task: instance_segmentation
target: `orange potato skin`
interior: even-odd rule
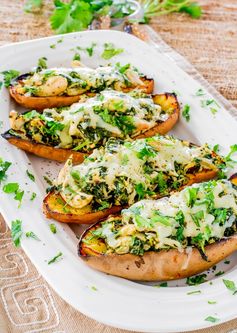
[[[52,218],[60,222],[72,223],[83,224],[91,224],[102,220],[109,216],[109,215],[114,214],[119,212],[126,207],[118,206],[114,206],[108,209],[102,211],[92,212],[88,212],[84,214],[69,213],[62,210],[62,206],[55,205],[55,200],[59,199],[64,201],[60,195],[54,191],[50,191],[43,201],[43,211],[47,218]],[[215,178],[217,175],[217,170],[213,170],[211,171],[204,171],[199,173],[195,175],[189,175],[189,180],[185,187],[194,184],[192,183],[197,183]],[[155,198],[159,198],[158,194]]]
[[[69,106],[74,103],[79,101],[82,95],[70,96],[64,96],[66,95],[58,96],[42,97],[26,96],[22,94],[17,93],[14,86],[10,86],[9,91],[12,98],[19,104],[24,107],[29,109],[42,110],[46,108],[51,108],[58,107]],[[144,83],[144,87],[142,86],[134,87],[123,89],[123,92],[128,92],[135,88],[141,89],[144,93],[150,94],[153,92],[154,84],[154,79],[142,78],[141,79]],[[95,96],[95,93],[85,93],[90,96]]]
[[[145,281],[163,281],[180,279],[200,273],[208,269],[230,255],[237,250],[237,238],[235,237],[224,239],[205,247],[205,253],[208,257],[208,261],[205,261],[201,256],[197,248],[193,248],[191,253],[181,252],[175,249],[166,250],[162,250],[158,252],[150,251],[141,256],[130,254],[125,254],[121,255],[115,254],[110,254],[106,255],[94,252],[86,249],[86,245],[82,243],[83,234],[78,247],[78,254],[89,266],[105,273],[132,280]]]
[[[45,158],[53,160],[60,162],[65,162],[72,154],[73,158],[73,162],[78,164],[81,163],[88,154],[80,152],[75,151],[70,149],[56,148],[45,145],[28,140],[21,139],[20,137],[13,136],[7,133],[2,135],[8,142],[25,151],[36,155]],[[161,123],[159,123],[151,129],[138,136],[134,137],[134,139],[145,137],[149,137],[154,135],[158,133],[161,134],[166,134],[170,129],[174,127],[179,118],[180,110],[179,104],[177,100],[176,95],[167,93],[163,94],[158,94],[153,96],[154,102],[159,104],[159,102],[164,104],[164,111],[168,100],[173,109],[173,112],[167,120]]]

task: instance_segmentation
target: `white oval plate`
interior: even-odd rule
[[[223,276],[215,277],[216,272],[225,270],[225,278],[233,280],[237,283],[236,271],[237,257],[232,255],[230,264],[221,263],[215,271],[211,270],[207,275],[207,280],[214,280],[198,286],[191,287],[186,285],[184,280],[171,282],[166,288],[157,288],[153,285],[136,283],[104,274],[90,269],[77,257],[77,236],[83,230],[83,226],[71,229],[68,225],[57,223],[58,234],[52,234],[49,229],[49,223],[54,221],[47,220],[42,213],[42,202],[47,185],[42,177],[47,173],[52,178],[58,171],[60,164],[30,156],[10,145],[4,140],[0,138],[1,157],[13,163],[9,171],[8,182],[18,181],[25,194],[22,206],[18,210],[16,201],[5,193],[1,193],[1,210],[9,226],[12,220],[19,219],[23,221],[23,231],[33,231],[42,240],[40,242],[22,237],[22,247],[39,271],[61,297],[81,312],[103,323],[125,329],[149,332],[177,332],[202,328],[213,325],[205,320],[208,315],[220,318],[219,323],[229,320],[237,316],[237,296],[233,296],[225,287],[222,280]],[[214,116],[208,108],[200,107],[201,99],[213,99],[208,93],[204,96],[198,97],[194,95],[201,86],[185,73],[171,60],[136,38],[124,33],[112,31],[94,31],[59,36],[13,44],[1,48],[0,57],[0,71],[14,68],[24,73],[37,64],[38,58],[45,56],[48,60],[48,67],[69,66],[74,54],[73,48],[90,46],[92,42],[96,42],[95,54],[89,58],[86,52],[80,51],[82,62],[89,66],[93,67],[110,62],[125,64],[129,62],[138,67],[140,71],[155,79],[155,92],[178,91],[180,100],[191,107],[191,119],[189,123],[181,119],[173,133],[179,137],[196,143],[207,142],[212,145],[219,143],[225,153],[230,145],[236,143],[237,123],[225,110],[212,104],[218,111]],[[9,128],[8,113],[13,108],[20,109],[9,97],[7,90],[3,87],[0,100],[1,108],[2,132]],[[100,56],[103,50],[103,44],[111,41],[116,47],[124,48],[124,52],[108,61],[103,60]],[[47,261],[56,255],[60,250],[63,254],[63,260],[48,266]],[[36,175],[36,183],[32,182],[26,175],[26,168]],[[38,193],[34,202],[29,201],[32,192]],[[201,294],[186,294],[199,289]],[[208,304],[208,300],[218,302],[213,305]],[[49,48],[53,44],[56,48]]]

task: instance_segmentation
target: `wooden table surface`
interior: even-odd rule
[[[221,93],[237,107],[237,0],[200,0],[204,12],[201,19],[195,20],[184,14],[173,14],[153,19],[151,25],[161,36],[167,43],[187,58],[210,83]],[[52,33],[48,22],[49,10],[52,5],[52,0],[45,0],[46,5],[42,15],[25,14],[23,11],[24,0],[0,0],[0,20],[1,24],[0,35],[0,41],[11,42],[29,39],[51,35]]]

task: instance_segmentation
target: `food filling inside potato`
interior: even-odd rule
[[[128,94],[112,90],[106,90],[92,98],[84,98],[79,103],[75,103],[68,107],[46,109],[41,113],[34,111],[27,112],[23,114],[19,114],[13,110],[10,114],[11,128],[11,134],[20,136],[24,139],[29,139],[35,142],[60,148],[73,149],[77,151],[87,152],[95,148],[105,144],[109,137],[127,138],[135,136],[140,133],[145,132],[159,123],[168,119],[173,110],[172,105],[164,111],[159,104],[155,104],[151,96],[142,93],[138,91],[134,91]]]
[[[237,195],[236,186],[229,181],[225,180],[214,180],[207,182],[191,186],[186,188],[180,192],[177,192],[168,197],[157,200],[143,200],[122,211],[121,217],[111,217],[97,227],[88,232],[83,240],[87,247],[92,247],[95,252],[99,250],[107,254],[112,253],[123,254],[130,253],[138,255],[142,255],[147,251],[158,251],[162,249],[166,249],[175,248],[181,251],[185,248],[196,246],[205,258],[205,246],[223,238],[231,235],[236,232],[237,214]],[[101,244],[97,248],[96,244]]]
[[[213,170],[218,171],[224,164],[220,157],[213,153],[211,149],[206,145],[198,147],[170,136],[160,136],[158,135],[151,138],[139,139],[131,142],[112,138],[106,143],[105,147],[96,150],[79,165],[73,166],[70,158],[59,174],[56,184],[56,189],[69,206],[78,208],[82,208],[88,205],[92,206],[92,210],[103,210],[115,205],[120,206],[132,205],[136,201],[146,198],[154,197],[157,195],[165,195],[171,191],[176,190],[188,182],[188,176],[202,171]]]
[[[72,96],[79,95],[85,92],[98,92],[108,88],[112,88],[119,91],[128,88],[145,86],[140,77],[145,77],[137,69],[129,64],[122,66],[118,63],[114,66],[99,67],[95,69],[86,67],[66,68],[56,68],[37,70],[22,78],[15,83],[14,87],[16,92],[22,95],[29,96],[45,97],[66,95],[64,96]]]

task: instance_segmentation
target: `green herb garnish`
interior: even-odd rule
[[[55,234],[57,233],[57,229],[55,224],[51,223],[49,226],[52,233]]]
[[[208,300],[208,304],[216,304],[217,302],[216,301]]]
[[[40,240],[36,234],[34,232],[30,231],[28,232],[25,233],[25,234],[27,238],[31,238],[36,240],[39,241],[40,241]]]
[[[217,322],[221,319],[211,316],[207,316],[209,317],[205,318],[205,321],[210,321],[208,322],[215,323]]]
[[[36,197],[36,193],[34,192],[33,191],[30,199],[30,201],[34,201],[34,200]]]
[[[41,71],[43,69],[47,69],[47,59],[46,57],[42,57],[38,59],[38,63],[37,66],[36,71]]]
[[[59,252],[57,255],[48,261],[48,265],[49,265],[56,262],[56,260],[57,262],[59,258],[62,257],[63,253],[62,255],[62,252]]]
[[[0,157],[0,185],[1,183],[1,182],[7,178],[7,174],[6,176],[7,171],[11,165],[12,163],[7,161],[3,161],[2,157],[1,159]]]
[[[18,247],[20,246],[22,234],[23,234],[22,229],[22,221],[20,220],[16,220],[11,222],[11,235],[15,246]]]
[[[190,120],[190,105],[186,104],[183,108],[182,113],[182,115],[188,123]]]
[[[30,180],[33,180],[31,181],[35,182],[35,176],[31,173],[30,172],[27,168],[26,173]]]
[[[225,284],[226,288],[232,292],[233,292],[233,294],[234,296],[237,292],[237,288],[234,281],[230,280],[223,279],[223,283]]]
[[[195,290],[197,291],[192,291],[187,293],[187,295],[201,294],[201,290]]]
[[[202,88],[199,88],[195,94],[197,96],[204,96],[205,94],[205,93]]]
[[[203,283],[207,281],[206,280],[207,275],[206,274],[203,274],[195,276],[191,277],[188,277],[186,281],[187,284],[191,286],[194,285],[198,285]]]
[[[12,69],[10,70],[8,70],[1,72],[0,73],[1,74],[5,77],[3,78],[4,84],[4,85],[7,89],[11,84],[11,82],[12,80],[20,75],[20,72],[16,70]]]
[[[21,191],[18,183],[9,183],[5,185],[4,184],[3,191],[4,192],[8,194],[15,194],[14,199],[19,202],[18,208],[20,207],[24,193],[24,191]]]
[[[117,55],[125,51],[123,50],[125,49],[119,48],[115,48],[114,44],[110,43],[105,43],[104,46],[104,50],[102,54],[101,55],[102,58],[106,60],[108,60]]]

